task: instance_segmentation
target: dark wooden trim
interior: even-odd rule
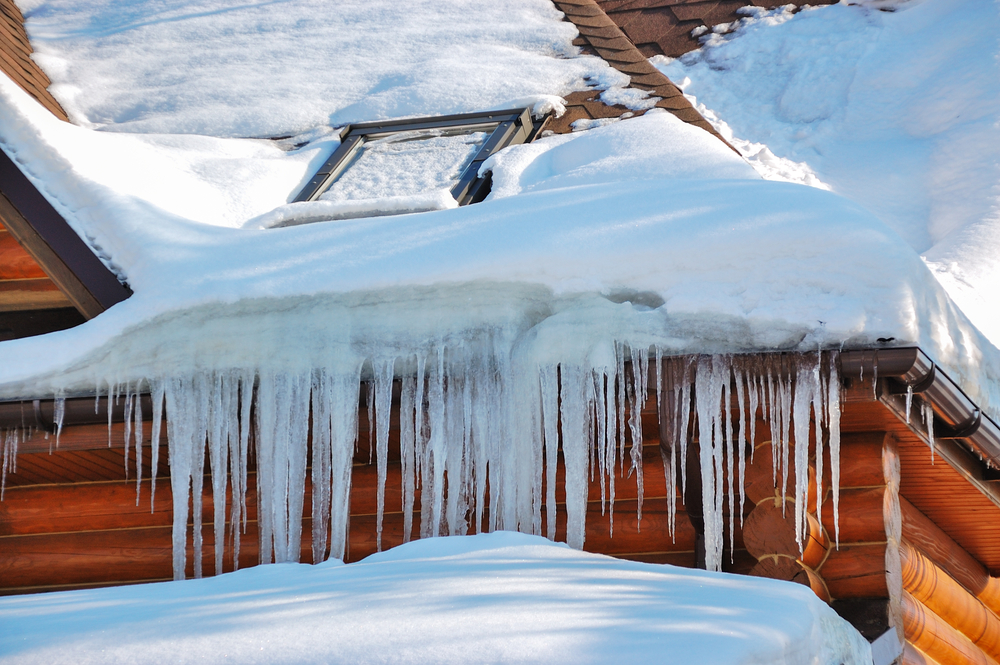
[[[93,318],[115,304],[128,298],[132,292],[107,268],[30,181],[5,152],[0,151],[0,221],[86,319]]]

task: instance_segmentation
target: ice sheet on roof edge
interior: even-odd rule
[[[501,331],[490,331],[470,343],[432,348],[402,357],[354,357],[354,365],[338,372],[324,367],[298,373],[239,370],[203,372],[106,387],[109,400],[125,400],[126,475],[130,439],[134,434],[137,505],[142,481],[143,416],[137,391],[152,391],[152,506],[163,412],[166,406],[173,513],[173,563],[175,580],[185,578],[189,515],[202,515],[202,484],[206,471],[211,471],[216,543],[231,542],[238,568],[240,539],[233,529],[245,532],[251,428],[256,453],[260,563],[299,561],[308,454],[312,442],[312,559],[318,561],[345,556],[353,461],[357,440],[359,388],[363,367],[369,374],[366,390],[377,474],[377,548],[381,551],[393,382],[398,366],[404,371],[399,409],[404,543],[410,540],[416,488],[421,494],[419,537],[512,529],[542,536],[544,504],[546,537],[556,539],[556,467],[560,446],[565,470],[566,541],[577,549],[584,547],[590,480],[597,474],[612,536],[616,483],[635,476],[640,528],[643,508],[642,426],[640,414],[648,392],[650,349],[614,343],[609,364],[533,366],[512,349]],[[839,528],[839,387],[835,354],[799,354],[792,363],[722,355],[663,359],[662,348],[653,348],[658,404],[664,390],[672,393],[677,434],[664,461],[670,536],[674,536],[678,471],[682,488],[686,485],[687,425],[697,426],[708,570],[721,570],[725,545],[732,553],[735,524],[745,504],[743,484],[748,445],[755,440],[755,413],[760,406],[780,454],[775,456],[774,478],[794,501],[797,543],[804,545],[810,457],[816,459],[816,503],[823,504],[823,448],[829,446],[835,534]],[[23,432],[11,429],[3,440],[3,475],[16,470],[17,445]],[[193,576],[202,577],[202,527],[193,529]],[[223,548],[214,549],[216,575],[223,571]],[[736,421],[727,405],[735,398],[740,407]],[[818,424],[810,443],[810,419]]]

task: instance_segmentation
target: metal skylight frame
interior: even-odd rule
[[[463,172],[458,182],[450,191],[460,206],[480,201],[489,193],[490,177],[479,177],[479,171],[484,161],[504,147],[529,142],[541,127],[533,125],[530,110],[526,108],[517,109],[388,121],[361,123],[345,126],[340,133],[341,144],[299,193],[293,202],[316,201],[347,169],[353,158],[366,142],[408,132],[428,130],[490,131],[489,137]]]

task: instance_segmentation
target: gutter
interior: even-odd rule
[[[921,411],[911,406],[909,419],[906,412],[906,396],[910,395],[914,405],[928,404],[934,412],[932,431],[917,432],[929,439],[932,432],[934,441],[960,440],[991,469],[1000,469],[1000,427],[971,400],[958,385],[937,366],[918,347],[840,352],[841,378],[845,381],[862,381],[869,376],[875,384],[875,398],[897,413],[902,400],[902,419],[912,426],[921,419]]]
[[[937,454],[996,505],[1000,504],[1000,427],[972,401],[952,379],[917,347],[841,351],[841,379],[848,394],[854,388],[871,392],[866,401],[877,400],[887,408]],[[934,415],[925,421],[925,409]]]

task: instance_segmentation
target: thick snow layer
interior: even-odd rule
[[[922,255],[946,289],[977,326],[994,342],[1000,340],[1000,312],[993,297],[1000,287],[1000,40],[1000,5],[978,0],[928,0],[898,3],[894,13],[845,4],[790,13],[779,10],[747,19],[733,35],[709,35],[704,49],[667,64],[658,63],[667,75],[684,84],[685,94],[693,95],[738,147],[759,164],[763,173],[817,184],[816,179],[874,212]]]
[[[126,275],[136,295],[77,330],[3,344],[4,395],[19,396],[46,390],[86,391],[105,381],[125,383],[195,368],[325,365],[334,348],[369,349],[380,343],[407,350],[502,324],[516,338],[529,334],[540,358],[578,361],[615,340],[656,344],[669,353],[799,349],[873,343],[882,336],[920,345],[954,374],[984,406],[1000,403],[992,393],[999,369],[994,350],[954,307],[917,255],[876,217],[845,199],[817,189],[760,180],[740,158],[708,134],[661,112],[566,137],[552,137],[504,152],[493,161],[497,188],[491,200],[465,208],[265,230],[228,229],[270,209],[277,212],[332,149],[329,140],[288,153],[261,141],[110,134],[68,125],[52,118],[10,82],[0,78],[0,136],[6,149],[71,223]],[[228,209],[240,192],[254,193],[235,210]],[[201,185],[182,197],[175,191],[193,181]],[[204,211],[223,210],[213,226]],[[154,179],[134,175],[155,168]],[[244,176],[236,182],[227,175],[236,169]]]
[[[27,28],[38,61],[53,81],[52,91],[76,123],[115,131],[189,133],[222,136],[280,136],[365,120],[512,108],[545,96],[560,95],[586,87],[586,79],[603,87],[626,85],[629,79],[595,57],[574,57],[579,50],[570,43],[577,33],[548,0],[460,1],[421,0],[402,3],[395,0],[289,0],[235,4],[222,0],[174,2],[123,2],[112,0],[21,0]]]
[[[260,567],[205,580],[23,596],[0,600],[0,658],[6,663],[74,664],[231,662],[248,663],[549,663],[668,662],[690,664],[866,665],[872,662],[867,641],[805,587],[785,582],[624,561],[576,551],[536,537],[500,531],[489,535],[420,540],[348,565],[331,562],[317,566],[286,564]]]

